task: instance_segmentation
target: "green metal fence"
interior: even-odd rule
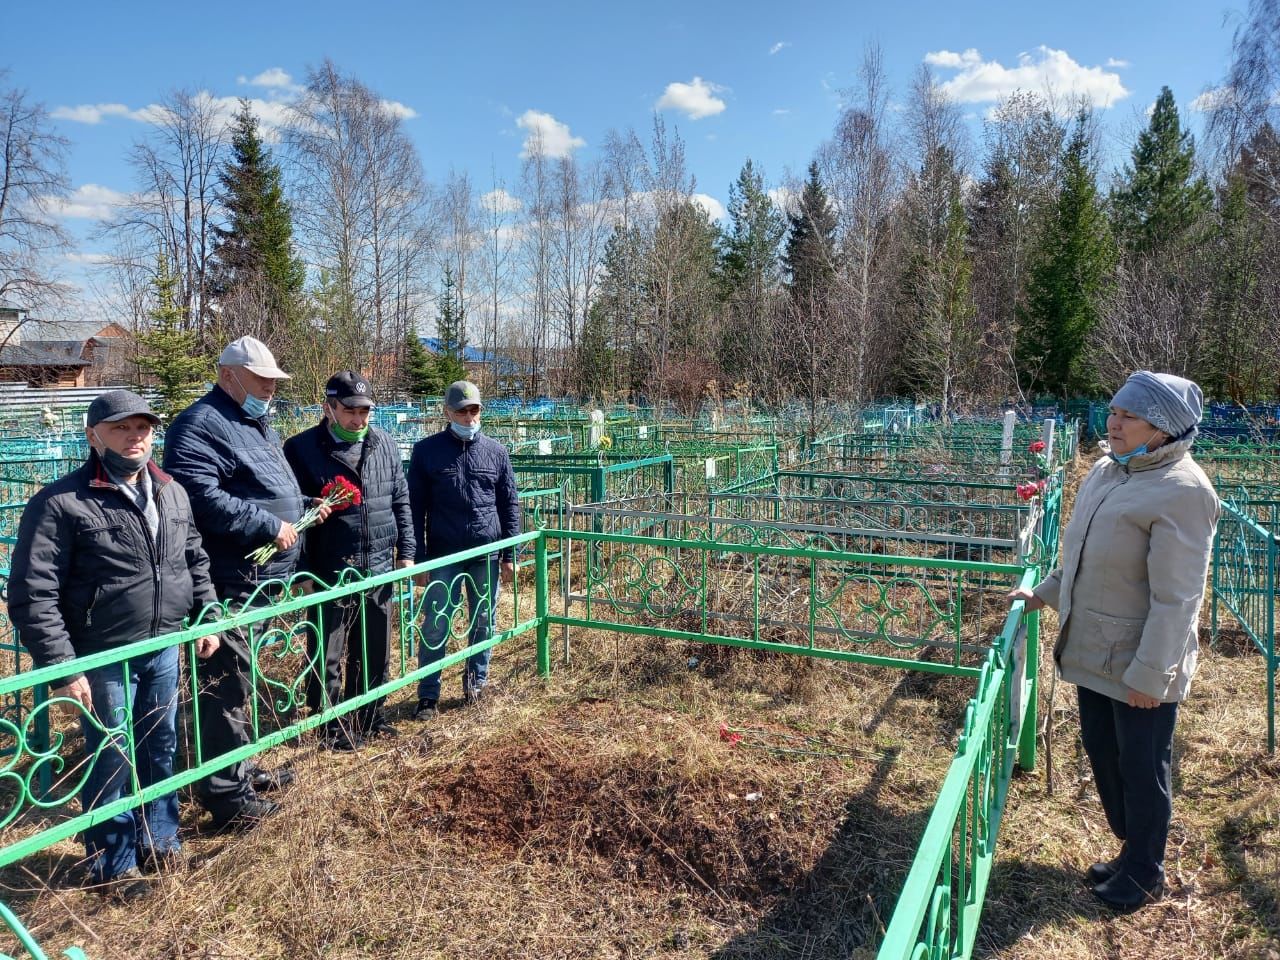
[[[978,866],[957,881],[973,902],[969,914],[975,923],[983,888],[966,879],[988,868],[1014,747],[1027,767],[1034,763],[1035,633],[1024,626],[1020,605],[1007,614],[1002,596],[1015,584],[1035,581],[1028,567],[618,536],[584,532],[534,530],[507,541],[380,576],[326,586],[302,575],[233,610],[210,608],[202,621],[183,631],[0,680],[0,693],[33,703],[24,719],[0,719],[0,737],[13,747],[0,772],[0,827],[4,832],[0,866],[8,865],[87,827],[290,739],[438,670],[454,665],[481,648],[464,646],[428,668],[417,668],[414,653],[421,634],[422,597],[407,588],[413,575],[506,547],[533,547],[533,610],[516,589],[512,625],[490,636],[487,647],[533,632],[539,669],[545,675],[551,670],[549,628],[556,625],[691,640],[973,677],[979,694],[968,710],[964,735],[924,842],[932,844],[938,819],[948,817],[954,785],[965,770],[995,787],[975,799],[975,816],[953,818],[953,831]],[[135,780],[129,795],[93,811],[71,812],[89,768],[71,749],[71,724],[61,716],[47,745],[33,736],[34,718],[61,704],[80,709],[65,697],[34,704],[36,684],[58,685],[67,675],[89,668],[115,666],[127,671],[130,659],[178,644],[193,667],[195,639],[236,626],[247,632],[251,654],[251,744],[215,758],[201,756],[198,737],[189,737],[190,766],[162,782],[142,789]],[[399,677],[340,704],[303,717],[297,709],[305,682],[318,663],[307,656],[306,637],[325,635],[320,604],[370,590],[393,583],[400,627]],[[558,545],[567,555],[589,546],[598,547],[596,560],[578,576],[570,606],[554,614],[547,558]],[[923,877],[938,877],[932,863],[947,852],[923,847],[899,901],[899,912],[914,913]],[[132,760],[131,717],[103,730]],[[786,578],[808,585],[802,596],[778,597],[777,584]],[[34,786],[43,768],[55,774],[54,790],[46,794]],[[36,957],[41,955],[10,913],[3,916]],[[199,699],[190,685],[194,730],[199,728]],[[454,624],[454,636],[466,637],[466,624]],[[59,820],[45,814],[58,808],[66,814]],[[884,956],[897,956],[887,939]]]
[[[1214,544],[1212,569],[1213,603],[1211,608],[1212,632],[1215,642],[1219,639],[1221,610],[1231,615],[1263,657],[1267,706],[1267,749],[1274,754],[1276,743],[1276,677],[1280,662],[1276,648],[1277,604],[1280,599],[1280,532],[1280,501],[1252,502],[1241,490],[1233,498],[1224,501]]]

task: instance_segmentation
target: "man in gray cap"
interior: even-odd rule
[[[9,585],[8,612],[36,667],[47,667],[177,630],[217,598],[185,490],[151,462],[153,427],[160,422],[145,399],[129,391],[117,390],[100,395],[88,408],[86,434],[91,449],[85,465],[37,492],[23,511]],[[177,740],[175,725],[179,663],[178,647],[172,647],[128,659],[128,677],[118,661],[80,673],[69,671],[55,694],[78,704],[89,769],[80,793],[85,811],[101,807],[133,792],[133,773],[141,789],[171,777]],[[151,887],[137,869],[173,867],[180,863],[177,796],[172,792],[84,830],[91,881],[109,895],[127,901],[147,896]],[[217,636],[196,641],[197,656],[207,658],[220,647]]]
[[[509,454],[503,445],[481,434],[480,419],[483,404],[478,386],[468,381],[456,381],[447,388],[444,405],[447,428],[414,444],[408,474],[409,497],[416,544],[415,562],[441,557],[517,535],[521,531],[518,492]],[[470,646],[488,642],[495,622],[499,577],[510,584],[514,574],[513,550],[509,548],[460,563],[447,565],[432,572],[422,601],[425,609],[419,647],[420,667],[443,659],[454,611],[461,607],[464,589],[471,609]],[[469,656],[463,674],[464,703],[479,699],[487,681],[491,647]],[[436,671],[420,681],[415,719],[428,719],[435,715],[440,689],[440,675]]]
[[[304,498],[283,453],[281,439],[266,419],[279,380],[288,378],[264,343],[247,335],[229,343],[220,355],[217,382],[210,391],[180,414],[165,435],[164,467],[185,486],[210,560],[210,574],[219,598],[235,609],[243,605],[263,581],[287,578],[293,573],[299,550],[295,525],[304,511]],[[250,743],[251,731],[244,705],[251,694],[252,661],[247,634],[240,629],[226,632],[219,653],[201,664],[199,736],[206,761]],[[279,809],[277,804],[257,794],[286,785],[294,777],[289,769],[266,772],[243,760],[210,775],[200,784],[201,801],[213,816],[215,828],[250,828]],[[279,549],[272,559],[258,567],[246,555],[272,541]]]

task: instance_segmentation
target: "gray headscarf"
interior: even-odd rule
[[[1203,416],[1203,396],[1198,384],[1172,374],[1137,371],[1130,376],[1111,400],[1111,406],[1125,409],[1145,419],[1174,440],[1190,435]]]

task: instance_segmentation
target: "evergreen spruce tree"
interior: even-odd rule
[[[261,138],[248,102],[243,100],[232,126],[232,153],[219,175],[219,199],[227,212],[227,225],[215,229],[211,286],[214,299],[226,305],[234,302],[238,291],[248,291],[255,302],[263,303],[279,322],[288,322],[299,315],[306,268],[293,249],[291,212],[283,192],[281,171]]]
[[[793,299],[806,307],[821,309],[830,295],[836,275],[836,262],[835,238],[837,219],[819,175],[817,163],[811,162],[796,212],[790,218],[786,247],[783,259],[788,275],[787,287]]]
[[[610,345],[610,326],[604,303],[598,299],[588,311],[578,348],[579,381],[584,393],[584,398],[603,403],[605,398],[617,388],[614,352]]]
[[[1166,85],[1159,95],[1146,130],[1140,134],[1120,183],[1111,198],[1116,235],[1127,250],[1139,255],[1156,254],[1179,246],[1211,207],[1211,193],[1204,177],[1195,177],[1195,149],[1192,135],[1181,127],[1178,111],[1171,91]]]
[[[1208,395],[1229,399],[1237,403],[1248,403],[1266,398],[1268,385],[1275,379],[1274,358],[1268,356],[1266,337],[1269,311],[1262,295],[1261,265],[1265,247],[1263,222],[1249,202],[1249,185],[1244,172],[1238,169],[1229,175],[1220,200],[1213,250],[1213,290],[1208,316],[1213,335],[1207,338],[1206,367],[1201,384]]]
[[[458,296],[456,285],[450,268],[446,267],[439,299],[439,312],[437,318],[438,351],[435,359],[441,382],[445,385],[454,381],[467,379],[467,372],[462,359],[465,347],[464,332],[465,315],[463,306]]]
[[[729,313],[719,350],[722,368],[733,380],[750,379],[762,362],[768,319],[774,294],[781,281],[780,245],[786,233],[787,221],[765,191],[762,177],[748,158],[730,190],[728,209],[730,225],[721,240],[720,271],[729,305]]]
[[[406,335],[401,364],[402,389],[414,400],[420,400],[425,397],[441,395],[445,385],[441,380],[440,371],[435,359],[423,344],[421,339],[416,331],[411,331]]]
[[[150,329],[136,334],[137,350],[136,363],[140,373],[154,379],[159,398],[155,406],[158,414],[170,421],[197,397],[211,371],[210,359],[202,354],[197,335],[186,329],[182,310],[176,301],[177,277],[172,273],[166,256],[158,257],[156,276],[152,283],[156,302],[150,313]]]
[[[1070,397],[1094,393],[1099,387],[1088,349],[1089,337],[1099,321],[1101,304],[1117,260],[1114,243],[1097,189],[1087,129],[1088,117],[1081,113],[1062,157],[1062,180],[1055,207],[1043,229],[1038,249],[1032,255],[1025,304],[1019,312],[1020,326],[1014,350],[1021,383],[1028,392]]]
[[[645,248],[639,228],[633,226],[625,228],[619,223],[608,238],[601,261],[602,273],[593,309],[598,309],[608,331],[612,329],[614,372],[611,387],[624,389],[633,396],[644,395],[648,389],[645,371],[652,370],[653,354],[648,328],[652,314],[642,307],[646,296],[643,270],[639,268]]]

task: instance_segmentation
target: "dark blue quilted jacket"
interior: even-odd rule
[[[326,423],[322,423],[288,439],[283,448],[305,497],[319,497],[323,487],[340,475],[360,486],[362,503],[334,512],[326,521],[306,531],[303,558],[305,568],[330,584],[335,574],[350,565],[366,575],[391,571],[396,559],[413,560],[415,549],[407,488],[399,450],[391,435],[370,426],[356,471],[336,456],[336,444]]]
[[[482,434],[471,441],[463,441],[446,429],[415,443],[408,472],[408,482],[416,544],[416,562],[432,559],[516,535],[520,532],[520,516],[517,487],[508,451],[502,444]],[[502,560],[511,560],[512,550],[502,552]]]
[[[300,545],[278,553],[263,567],[254,567],[245,555],[275,539],[282,521],[296,523],[304,509],[303,496],[285,458],[278,433],[263,421],[249,417],[225,391],[215,385],[206,395],[182,412],[165,433],[163,468],[183,485],[191,501],[192,511],[210,561],[210,576],[218,587],[244,589],[259,580],[289,576],[294,570]]]

